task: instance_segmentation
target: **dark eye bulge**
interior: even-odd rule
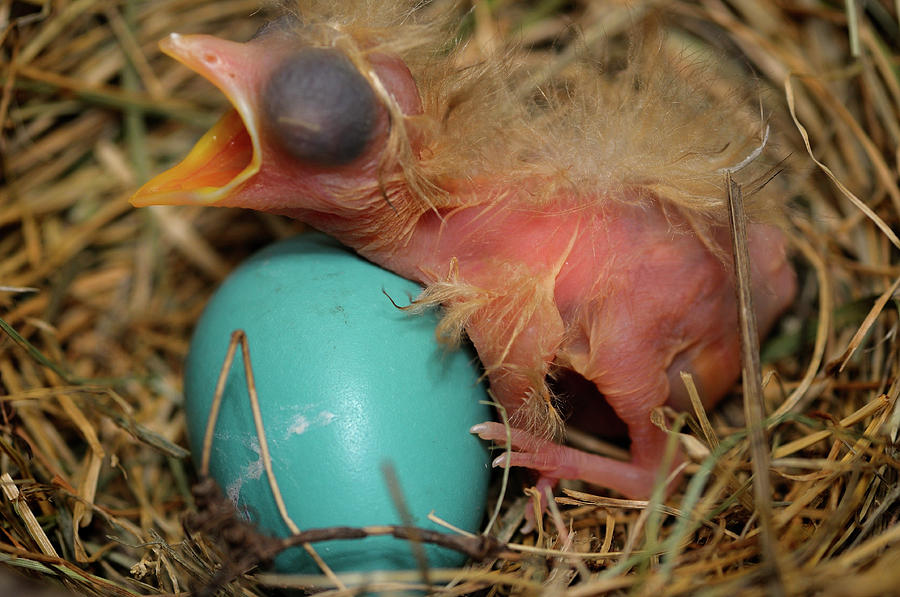
[[[351,162],[362,154],[373,134],[376,118],[376,97],[368,82],[345,56],[336,50],[317,48],[304,48],[286,59],[273,73],[263,92],[263,115],[265,124],[273,133],[282,148],[298,159],[323,165],[341,165]]]

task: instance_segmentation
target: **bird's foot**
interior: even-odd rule
[[[589,453],[543,439],[522,430],[510,428],[508,438],[506,426],[495,422],[483,422],[475,425],[469,430],[483,439],[492,441],[504,447],[510,441],[510,451],[505,451],[493,460],[492,465],[496,467],[507,466],[516,466],[528,468],[539,473],[542,479],[560,479],[581,480],[617,491],[630,498],[647,499],[652,492],[657,475],[658,463],[643,463],[625,462]]]

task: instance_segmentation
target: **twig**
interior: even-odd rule
[[[772,523],[771,497],[772,491],[769,473],[770,458],[764,424],[765,413],[759,356],[758,328],[752,301],[750,263],[746,225],[741,188],[732,178],[730,172],[726,172],[725,179],[728,191],[729,214],[732,234],[741,345],[741,356],[743,373],[744,409],[749,437],[754,478],[754,491],[756,510],[759,517],[763,563],[763,573],[769,578],[768,587],[771,595],[777,597],[785,594],[778,562],[778,547]]]
[[[391,463],[385,461],[382,465],[382,472],[388,487],[391,498],[405,528],[409,529],[410,546],[412,553],[425,585],[429,587],[429,593],[432,589],[432,582],[430,578],[428,560],[422,545],[422,539],[417,529],[412,525],[413,520],[399,482],[395,469]]]
[[[438,532],[409,525],[373,525],[362,527],[333,527],[304,530],[282,539],[263,534],[252,523],[242,520],[231,501],[223,495],[217,483],[210,477],[202,477],[193,487],[192,491],[198,510],[185,518],[185,528],[190,533],[203,533],[220,540],[229,558],[228,564],[220,570],[208,585],[196,593],[202,596],[213,595],[220,587],[231,579],[259,565],[270,562],[284,550],[300,545],[304,547],[322,541],[361,539],[376,536],[390,536],[415,543],[429,543],[457,551],[477,560],[498,557],[509,559],[519,559],[519,555],[492,537],[481,535],[462,535]],[[328,576],[330,581],[343,590],[347,589],[334,573]]]
[[[205,434],[202,460],[204,471],[208,471],[213,431],[215,427],[227,377],[230,372],[236,346],[241,346],[246,384],[260,448],[260,455],[263,462],[270,488],[281,518],[294,536],[299,534],[300,530],[289,514],[274,473],[264,426],[260,409],[249,351],[249,344],[244,330],[236,330],[232,333],[226,358],[221,369]],[[317,564],[324,574],[330,578],[341,588],[345,588],[331,569],[308,542],[301,542],[304,549]]]

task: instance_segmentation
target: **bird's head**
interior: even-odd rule
[[[233,107],[198,142],[184,161],[149,181],[132,198],[133,205],[172,204],[195,204],[244,207],[302,217],[303,210],[328,212],[336,201],[353,201],[383,192],[386,182],[403,170],[402,163],[417,151],[404,121],[422,112],[421,103],[415,82],[403,61],[336,28],[304,28],[288,17],[270,23],[245,44],[205,35],[171,35],[160,43],[163,51],[209,80],[225,94]]]

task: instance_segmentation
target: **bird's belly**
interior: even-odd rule
[[[652,395],[659,391],[659,383],[668,384],[680,407],[684,394],[679,372],[693,372],[707,402],[712,404],[730,387],[739,372],[736,305],[727,234],[722,230],[711,230],[705,243],[678,215],[664,213],[657,201],[622,202],[609,199],[590,204],[538,210],[497,206],[457,210],[443,218],[423,269],[432,272],[429,282],[446,278],[452,265],[460,281],[500,294],[515,292],[525,273],[529,281],[552,297],[566,330],[555,361],[595,383],[602,393]],[[781,233],[763,225],[750,225],[750,237],[756,305],[760,318],[760,331],[765,332],[794,294],[794,279],[785,259]],[[720,252],[713,254],[709,242]],[[531,322],[540,329],[542,322]]]

